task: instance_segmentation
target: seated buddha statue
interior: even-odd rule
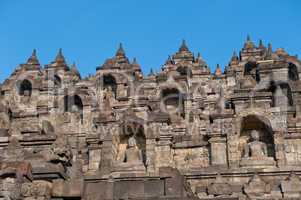
[[[131,136],[128,140],[127,148],[125,152],[125,158],[124,162],[129,163],[142,163],[142,153],[140,149],[138,148],[135,137],[133,136]]]
[[[123,154],[119,160],[114,164],[114,172],[121,173],[126,172],[124,173],[140,172],[144,173],[146,168],[143,162],[142,151],[138,147],[136,139],[134,136],[131,136],[128,140],[126,146],[126,148],[123,153],[122,151]]]
[[[263,142],[260,141],[259,132],[256,130],[252,130],[251,135],[251,142],[247,143],[244,148],[244,154],[242,159],[240,163],[241,166],[253,167],[257,167],[274,166],[275,164],[274,158],[268,156],[267,145]]]

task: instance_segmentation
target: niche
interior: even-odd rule
[[[32,92],[32,86],[31,82],[25,79],[26,80],[24,80],[20,83],[19,90],[19,95],[22,96],[31,96]]]

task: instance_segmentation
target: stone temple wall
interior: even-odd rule
[[[297,56],[291,56],[281,48],[273,50],[271,45],[265,46],[261,40],[257,46],[248,38],[238,55],[234,52],[223,73],[219,65],[212,74],[209,68],[200,55],[194,56],[184,41],[177,52],[167,59],[160,72],[143,76],[140,66],[135,59],[129,61],[121,45],[113,58],[107,59],[104,64],[96,69],[96,74],[82,79],[75,64],[69,66],[60,50],[52,63],[41,67],[35,50],[25,64],[21,64],[0,86],[0,199],[7,200],[102,200],[125,199],[148,200],[146,199],[191,200],[199,199],[208,200],[289,199],[301,199],[301,122],[300,101],[301,87],[300,83],[301,63]]]

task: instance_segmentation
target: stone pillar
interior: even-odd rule
[[[160,137],[159,136],[159,132],[157,128],[159,128],[154,124],[147,124],[149,125],[144,125],[145,134],[146,138],[146,159],[147,171],[148,175],[152,176],[153,174],[155,177],[156,173],[156,138]]]
[[[145,134],[146,138],[146,157],[147,173],[150,174],[154,174],[155,172],[155,159],[156,155],[155,152],[156,142],[156,138],[154,134],[153,128],[148,126],[144,125]]]
[[[190,112],[192,112],[193,108],[192,107],[192,103],[191,98],[183,98],[184,104],[184,109],[183,107],[185,114],[185,118],[187,122],[189,122]]]
[[[220,135],[213,135],[209,140],[211,151],[211,164],[217,166],[227,166],[227,150],[226,137],[223,137],[225,136],[218,134]]]
[[[110,174],[113,166],[114,157],[116,149],[114,149],[113,140],[114,135],[119,134],[119,129],[118,124],[108,123],[107,125],[103,125],[99,131],[101,130],[101,132],[99,132],[100,136],[100,140],[102,140],[103,141],[101,149],[101,155],[100,168],[100,172],[102,175],[106,175]]]
[[[159,170],[160,167],[168,167],[172,166],[172,159],[171,144],[172,136],[165,136],[163,137],[161,136],[159,141],[156,147],[156,160],[155,167],[156,165],[156,170]]]
[[[101,157],[100,168],[101,174],[109,174],[111,172],[112,164],[112,156],[113,158],[112,151],[112,140],[105,140],[104,139],[101,153]]]
[[[278,167],[285,166],[287,162],[286,163],[285,148],[284,139],[284,135],[282,131],[275,131],[274,134],[274,140],[275,152],[275,156],[277,164]]]
[[[155,172],[155,162],[154,164],[155,156],[155,147],[156,143],[155,139],[147,139],[146,142],[146,150],[147,164],[146,162],[147,166],[147,170],[148,174],[154,174]]]
[[[241,158],[241,152],[239,150],[239,137],[240,136],[236,135],[229,134],[227,137],[227,148],[228,160],[228,164],[230,168],[237,168],[239,167],[239,163]]]
[[[94,171],[98,170],[101,158],[101,150],[98,144],[94,144],[94,145],[89,146],[89,160],[88,169]]]
[[[82,126],[79,126],[85,129],[84,130],[80,130],[80,131],[84,131],[86,132],[91,131],[91,127],[93,126],[92,121],[93,123],[91,111],[92,109],[90,105],[88,106],[84,106],[83,109],[83,113]]]

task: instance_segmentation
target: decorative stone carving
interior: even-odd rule
[[[297,175],[293,172],[291,172],[290,176],[281,182],[281,189],[283,194],[285,198],[300,198],[301,196],[301,181],[298,175]]]
[[[24,150],[19,142],[19,141],[16,137],[12,136],[11,138],[10,136],[8,147],[7,145],[7,150],[3,156],[3,161],[7,161],[11,162],[16,161],[20,161],[24,160],[24,155],[25,151]]]
[[[42,122],[42,134],[49,135],[53,135],[54,133],[54,128],[50,122],[45,120],[43,121]]]
[[[68,144],[66,138],[62,137],[58,137],[49,150],[46,150],[41,152],[46,161],[54,163],[61,163],[64,165],[71,165],[72,155],[72,153]]]
[[[269,184],[266,183],[262,180],[258,174],[254,174],[254,175],[246,185],[244,185],[244,191],[247,195],[249,198],[253,199],[253,198],[255,199],[259,197],[263,197],[264,195],[269,193],[271,192],[271,188]]]
[[[51,197],[51,193],[52,185],[50,182],[44,181],[35,181],[31,183],[23,183],[21,189],[22,196],[24,197],[24,200],[49,200]]]
[[[207,147],[205,146],[201,147],[196,147],[194,148],[188,147],[184,149],[185,148],[178,148],[174,149],[173,158],[173,162],[175,163],[175,167],[181,170],[186,170],[190,168],[196,169],[200,168],[204,168],[209,166],[209,151]]]
[[[0,198],[2,198],[5,200],[19,200],[21,196],[21,194],[20,189],[21,185],[20,181],[16,179],[11,177],[6,177],[8,178],[3,178],[0,182]]]
[[[215,181],[208,186],[208,193],[209,195],[220,196],[228,196],[232,194],[231,185],[222,179],[222,176],[219,174],[218,174]]]
[[[299,139],[289,139],[285,141],[283,152],[285,154],[286,160],[288,165],[295,166],[300,166],[301,162],[301,144],[300,146],[301,140]]]
[[[24,162],[1,162],[0,165],[0,199],[11,200],[15,200],[24,199],[22,198],[21,197],[21,185],[26,181],[32,180],[31,167],[30,163]]]

